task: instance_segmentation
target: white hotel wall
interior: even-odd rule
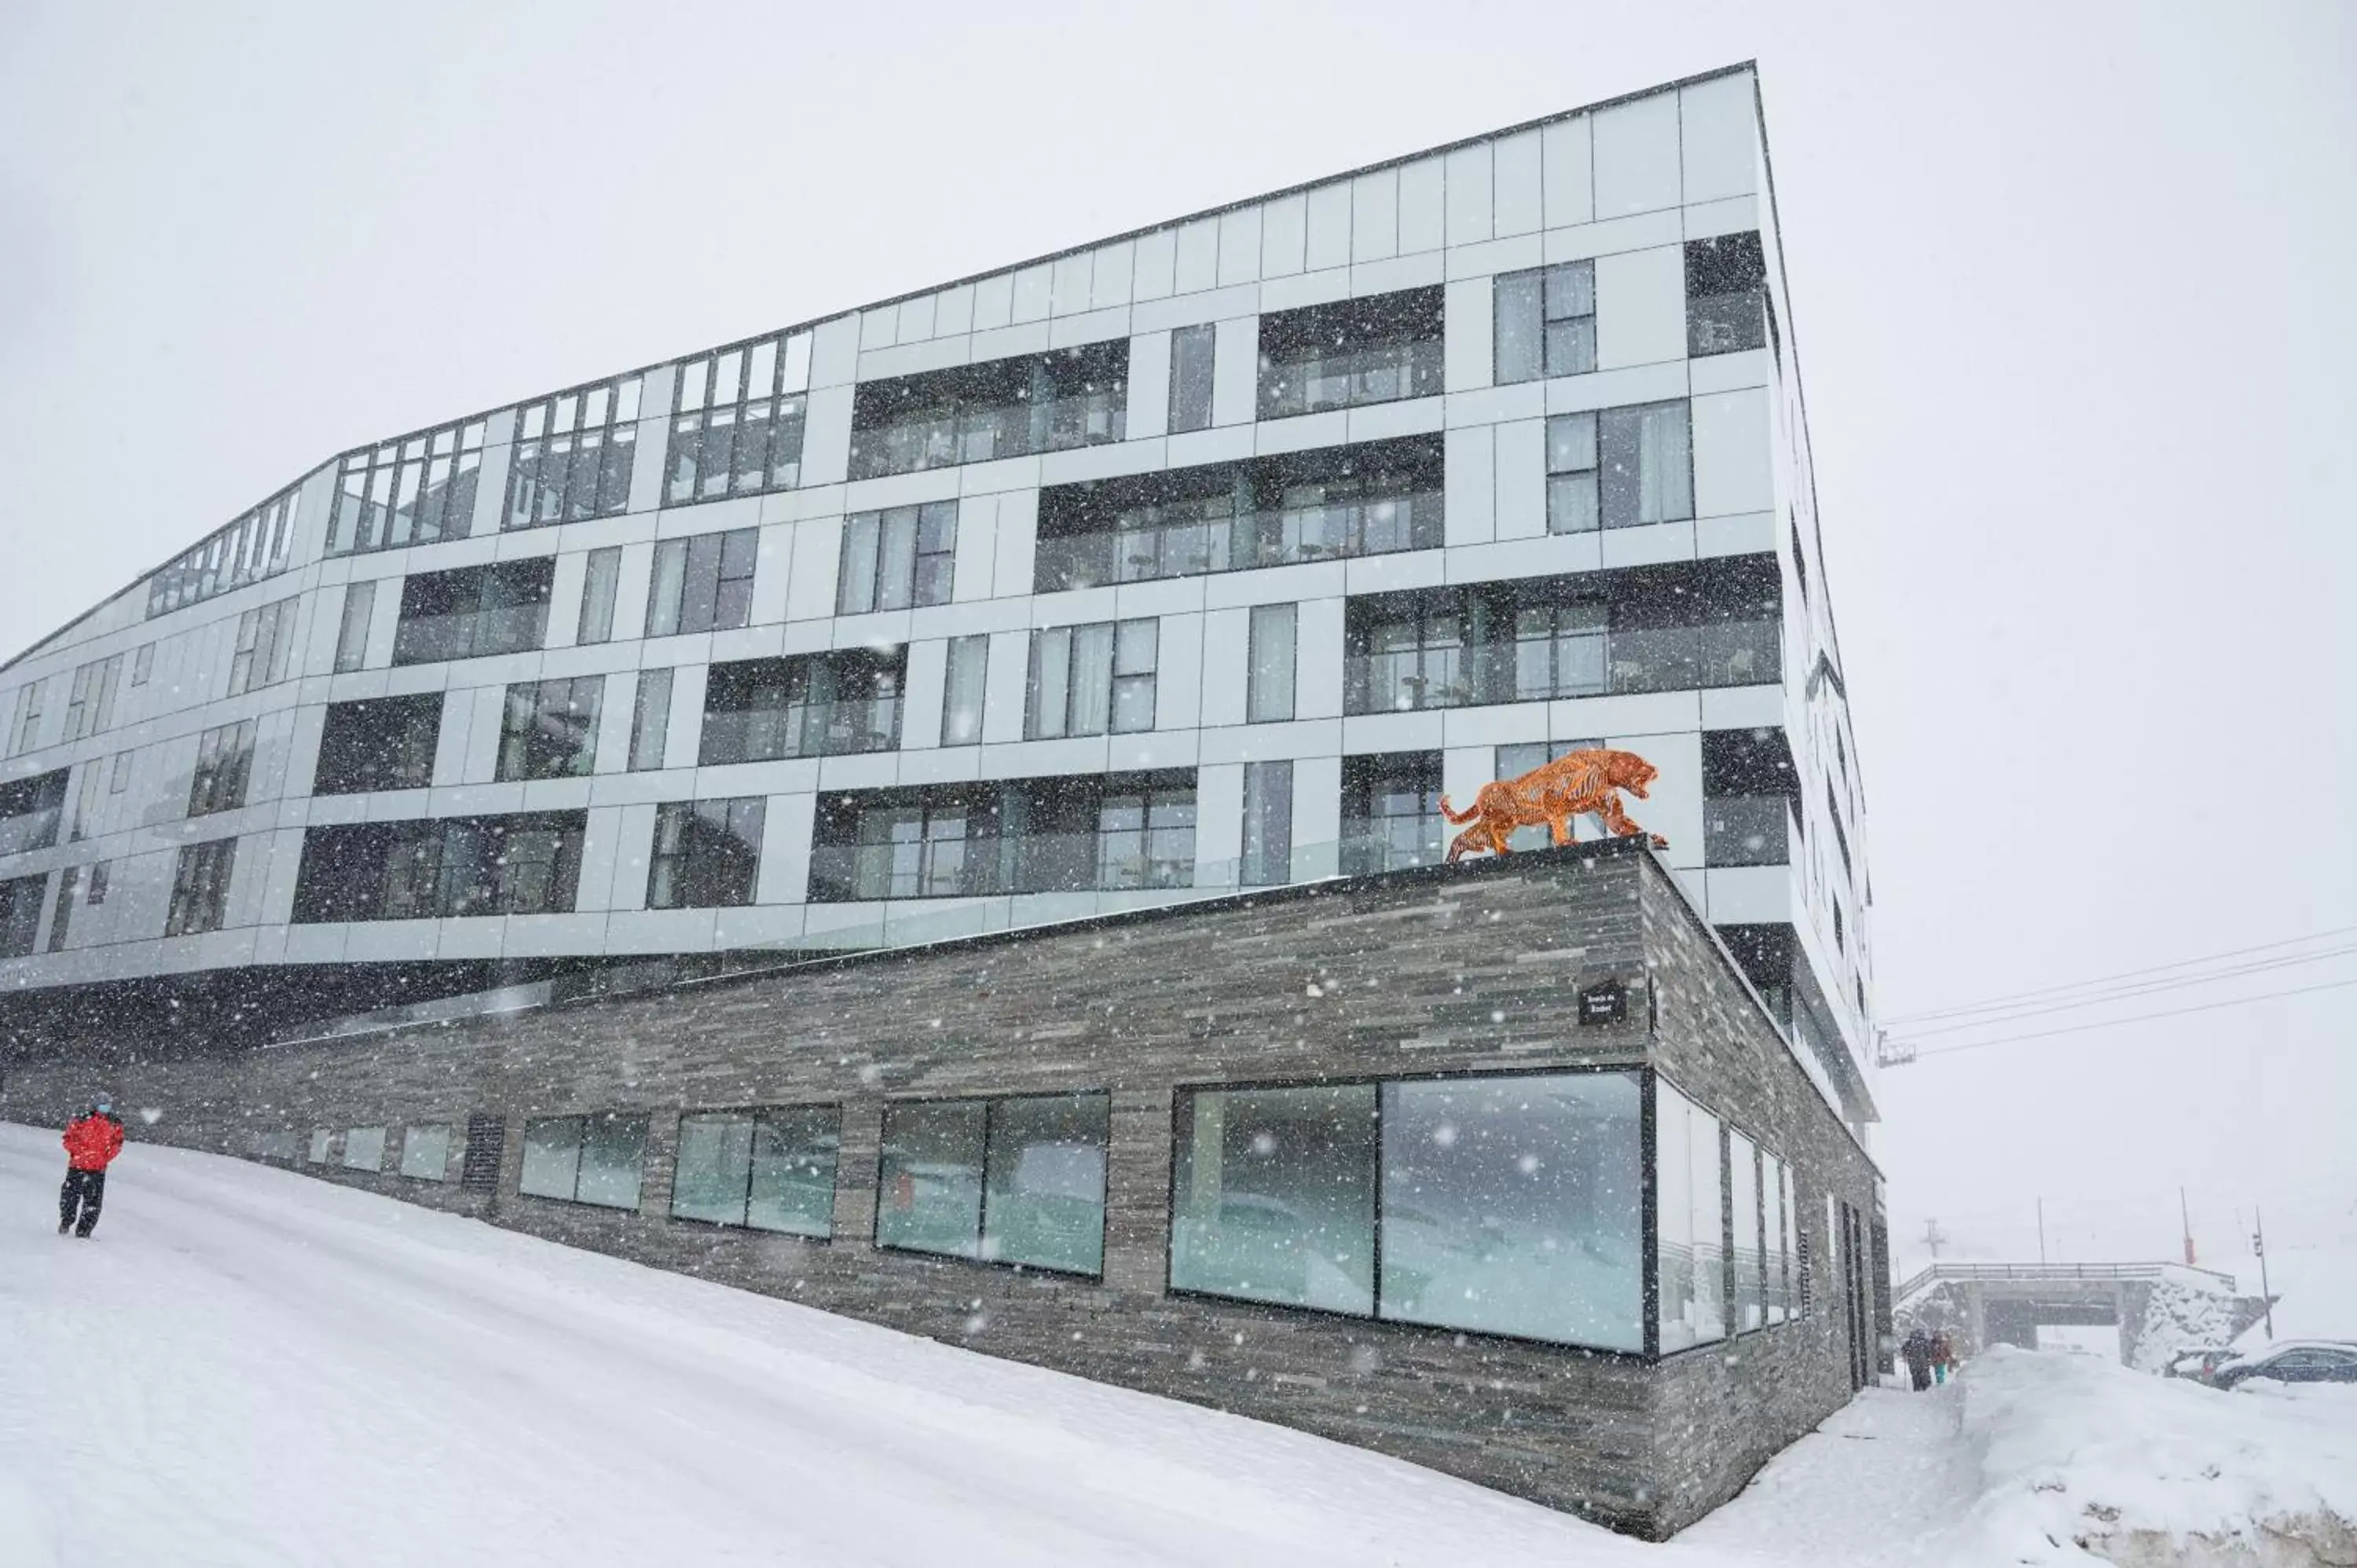
[[[1807,482],[1796,389],[1764,350],[1687,361],[1682,247],[1688,239],[1760,228],[1776,261],[1751,74],[1740,70],[814,325],[801,489],[662,510],[665,420],[641,420],[626,515],[509,533],[499,529],[514,411],[492,413],[470,538],[323,561],[332,464],[304,481],[292,566],[281,575],[148,622],[143,585],[120,596],[0,675],[0,719],[26,678],[50,678],[41,746],[0,769],[5,779],[137,748],[133,786],[94,838],[16,859],[6,875],[111,857],[119,892],[77,916],[67,949],[0,966],[9,983],[41,985],[228,962],[642,952],[902,939],[1127,906],[1136,895],[1065,895],[899,908],[802,907],[814,798],[819,790],[1148,767],[1199,767],[1201,885],[1232,886],[1244,761],[1295,759],[1297,875],[1331,872],[1342,752],[1436,748],[1460,799],[1489,777],[1497,745],[1588,736],[1645,751],[1664,771],[1641,820],[1668,835],[1687,886],[1720,920],[1812,920],[1802,869],[1703,873],[1699,731],[1729,724],[1786,722],[1806,768],[1818,766],[1800,681],[1830,635],[1829,611],[1803,614],[1787,570],[1788,686],[1342,718],[1340,650],[1344,595],[1786,549]],[[1039,486],[1415,433],[1445,433],[1447,535],[1441,550],[1067,593],[1031,593]],[[565,806],[591,811],[576,915],[287,928],[303,827],[313,823]],[[848,482],[854,382],[1125,336],[1131,339],[1129,439],[1118,445]],[[877,641],[909,642],[909,711],[899,753],[817,761],[622,772],[635,671],[678,667],[667,756],[693,761],[706,662]],[[1308,304],[1437,284],[1446,294],[1445,395],[1334,414],[1255,422],[1256,317]],[[1693,399],[1696,521],[1582,537],[1545,534],[1544,419],[1549,414],[1680,396]],[[1162,619],[1157,729],[1149,735],[1044,743],[1020,739],[1027,634],[1034,627],[1143,614]],[[452,664],[389,668],[403,575],[553,553],[559,563],[544,650]],[[770,800],[755,908],[654,912],[641,908],[654,802],[728,793]],[[834,616],[842,520],[847,511],[952,498],[961,502],[952,603],[894,615]],[[1490,279],[1500,272],[1590,257],[1597,263],[1598,371],[1583,377],[1492,386]],[[432,789],[380,796],[307,797],[327,703],[434,689],[450,692]],[[757,525],[761,546],[748,628],[642,641],[646,589],[658,539]],[[500,690],[509,681],[607,674],[597,777],[530,785],[491,783]],[[1244,726],[1239,706],[1244,610],[1265,602],[1298,602],[1302,653],[1295,723]],[[228,930],[203,938],[158,939],[176,848],[234,830],[242,834]],[[198,732],[247,715],[265,718],[251,805],[216,818],[180,821]],[[161,637],[156,681],[126,690],[107,734],[60,746],[65,688],[77,664]],[[242,610],[300,593],[295,679],[224,699],[230,637]],[[943,639],[991,637],[984,745],[944,751],[937,743]],[[1216,324],[1212,429],[1165,435],[1169,332]],[[573,647],[587,551],[622,548],[614,642]],[[365,670],[329,675],[345,583],[380,580]],[[668,408],[672,368],[649,371],[643,406]]]

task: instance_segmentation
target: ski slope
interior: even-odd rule
[[[2115,1561],[2161,1564],[2152,1541],[2245,1538],[2254,1520],[2357,1519],[2357,1388],[2215,1392],[2075,1357],[1991,1352],[1956,1385],[1922,1397],[1873,1389],[1770,1464],[1744,1496],[1667,1546],[1650,1546],[1431,1472],[1308,1435],[1100,1385],[545,1242],[286,1172],[138,1143],[116,1165],[95,1240],[56,1237],[57,1133],[0,1123],[0,1568],[435,1563],[535,1564],[1110,1565],[1758,1568],[2090,1563],[2073,1538],[2116,1540]]]

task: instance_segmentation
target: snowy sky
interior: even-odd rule
[[[2347,471],[2357,292],[2350,286],[2357,9],[2345,5],[1643,7],[1562,3],[817,7],[705,4],[110,5],[32,0],[0,17],[0,471],[8,474],[0,642],[17,649],[341,448],[542,391],[1751,57],[1761,65],[1836,604],[1866,770],[1881,1011],[1892,1016],[2357,924],[2357,825],[2346,800],[2357,736],[2347,596],[2357,565]],[[1902,1257],[1930,1215],[1975,1252],[2035,1255],[2035,1198],[2063,1256],[2158,1256],[2175,1248],[2178,1184],[2189,1186],[2205,1261],[2235,1269],[2250,1207],[2266,1204],[2271,1241],[2357,1239],[2355,987],[1919,1062],[1884,1076],[1881,1141]],[[2126,1011],[2357,977],[2347,956]]]

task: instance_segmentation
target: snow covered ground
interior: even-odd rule
[[[55,1238],[56,1133],[0,1125],[0,1565],[120,1564],[642,1563],[1389,1565],[1652,1564],[1663,1568],[2086,1562],[2072,1534],[2147,1522],[2202,1530],[2255,1509],[2357,1506],[2357,1400],[2338,1390],[2225,1395],[2063,1356],[1991,1355],[1957,1388],[1921,1397],[1874,1390],[1777,1460],[1744,1497],[1669,1546],[1649,1546],[1430,1472],[1305,1435],[994,1359],[802,1308],[569,1250],[278,1170],[135,1144],[112,1177],[106,1219],[90,1243]]]

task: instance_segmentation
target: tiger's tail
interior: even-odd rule
[[[1439,800],[1439,808],[1446,820],[1451,823],[1461,824],[1472,822],[1480,815],[1478,804],[1473,808],[1461,814],[1452,810],[1448,794],[1444,793]]]

